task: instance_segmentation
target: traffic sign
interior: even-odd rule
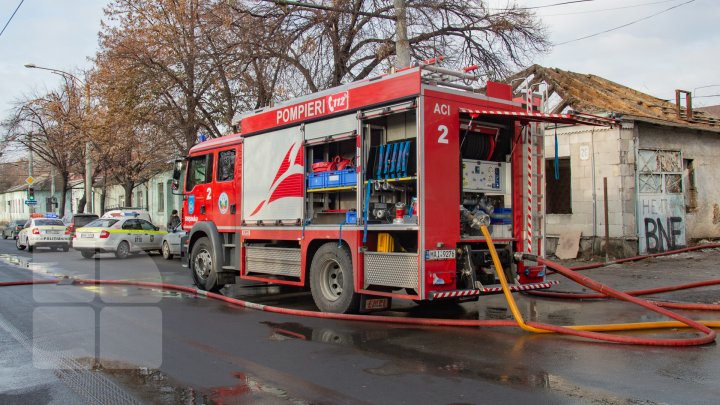
[[[34,178],[32,176],[28,176],[26,179],[26,183],[30,185],[32,185],[34,182]]]
[[[25,205],[32,206],[37,205],[37,201],[35,200],[26,200],[24,201]]]

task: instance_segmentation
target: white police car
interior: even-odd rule
[[[76,230],[73,241],[73,248],[81,252],[82,256],[86,258],[91,258],[97,253],[114,253],[117,258],[126,258],[130,253],[160,251],[163,237],[166,233],[148,221],[134,216],[121,216],[110,218],[101,218],[91,222],[83,227]]]
[[[50,214],[46,215],[34,214],[36,216],[31,217],[20,231],[16,240],[16,246],[20,251],[26,248],[30,253],[37,247],[48,247],[52,250],[61,249],[67,252],[69,249],[71,240],[70,231],[62,221],[56,215]]]

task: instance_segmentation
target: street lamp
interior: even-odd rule
[[[93,213],[92,189],[91,156],[92,143],[88,139],[85,146],[86,161],[85,162],[85,188],[86,210],[87,213]],[[89,111],[90,103],[90,90],[89,83],[80,79],[76,76],[68,72],[61,70],[52,68],[42,67],[30,63],[24,65],[26,68],[46,70],[62,76],[66,78],[69,77],[73,79],[84,86],[86,103],[85,107],[87,112]]]

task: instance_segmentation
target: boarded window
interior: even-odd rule
[[[569,158],[560,158],[558,162],[557,178],[556,179],[555,159],[548,159],[545,166],[546,186],[545,194],[546,202],[546,210],[547,214],[572,214],[571,193],[571,167]]]

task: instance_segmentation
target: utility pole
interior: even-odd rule
[[[396,68],[403,68],[410,65],[410,51],[409,42],[407,36],[407,18],[405,0],[394,0],[394,5],[396,16],[396,53],[397,59],[396,64]]]
[[[85,145],[85,184],[86,206],[86,213],[94,213],[92,193],[92,162],[91,158],[92,142],[88,140]],[[85,80],[85,95],[86,103],[85,101],[86,119],[89,114],[90,106],[90,90],[89,83]]]
[[[28,147],[29,151],[28,160],[28,170],[29,178],[33,178],[33,162],[32,139],[32,133],[28,133]],[[32,205],[28,205],[29,213],[32,214],[34,213],[34,206]],[[31,186],[32,188],[32,184],[28,183],[28,193],[27,193],[29,196],[29,190]]]

